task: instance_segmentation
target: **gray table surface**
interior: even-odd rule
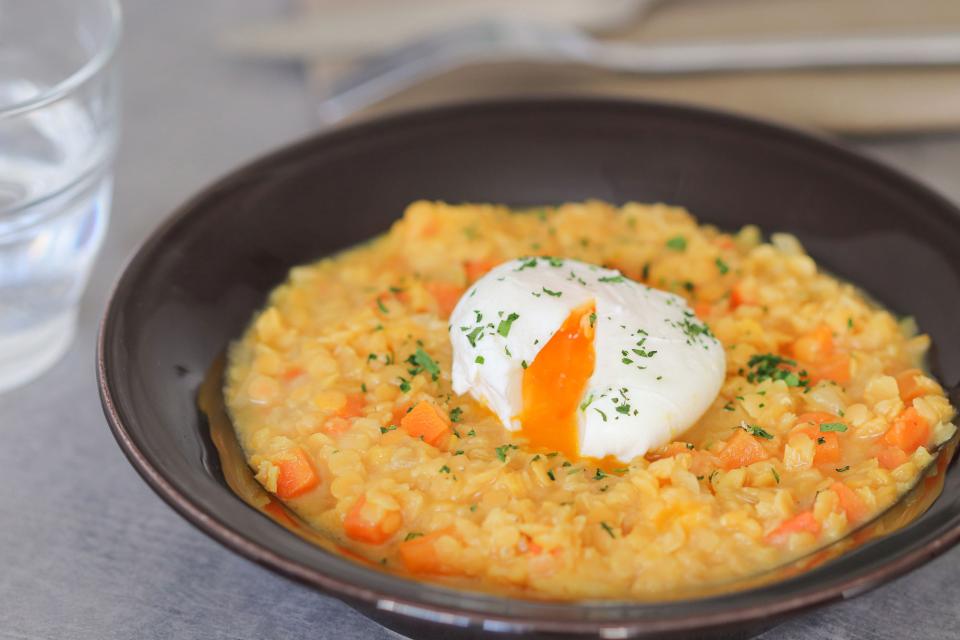
[[[149,490],[121,455],[104,422],[95,388],[93,356],[96,326],[110,286],[129,253],[173,208],[207,182],[257,154],[306,134],[316,126],[301,76],[294,67],[236,61],[220,54],[210,42],[223,28],[277,15],[286,5],[272,0],[127,0],[127,33],[121,53],[125,73],[123,142],[118,163],[114,215],[106,243],[83,302],[79,336],[64,360],[39,380],[0,399],[0,638],[33,639],[205,638],[210,639],[310,638],[323,639],[388,638],[390,634],[339,602],[277,576],[229,552],[186,523]],[[869,594],[798,617],[761,636],[768,640],[815,638],[957,638],[960,625],[960,549],[956,549],[911,574]],[[928,136],[854,142],[856,146],[897,166],[960,202],[960,136]]]

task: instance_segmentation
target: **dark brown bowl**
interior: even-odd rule
[[[933,339],[932,368],[957,405],[960,374],[960,212],[941,197],[899,173],[827,141],[771,125],[700,109],[640,102],[561,100],[487,103],[426,111],[371,122],[311,138],[237,170],[186,204],[146,241],[120,278],[103,321],[98,346],[98,376],[105,415],[123,451],[150,486],[179,513],[215,539],[252,560],[347,601],[388,625],[408,632],[468,636],[485,629],[512,635],[572,633],[613,638],[662,635],[743,633],[762,628],[793,612],[872,589],[941,553],[960,539],[960,472],[954,464],[947,473],[942,496],[913,524],[798,576],[765,587],[704,599],[652,604],[625,602],[554,603],[501,598],[414,582],[372,570],[311,545],[246,505],[228,489],[196,403],[197,389],[208,367],[292,266],[339,250],[384,231],[412,200],[487,201],[526,205],[597,198],[617,203],[661,201],[688,207],[699,219],[731,230],[748,223],[796,234],[823,267],[858,284],[895,312],[912,315]]]

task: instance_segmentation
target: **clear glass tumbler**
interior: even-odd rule
[[[0,0],[0,394],[37,376],[57,361],[73,340],[78,303],[107,226],[112,190],[111,166],[118,137],[118,81],[114,55],[122,28],[117,0]]]

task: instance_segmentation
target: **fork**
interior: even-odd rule
[[[474,23],[438,32],[370,59],[330,84],[317,107],[324,122],[334,123],[355,112],[431,77],[471,64],[516,61],[582,64],[613,71],[656,75],[819,68],[960,65],[960,33],[937,33],[909,35],[882,35],[769,40],[642,44],[599,41],[577,27],[493,20]]]

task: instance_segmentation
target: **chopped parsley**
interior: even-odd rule
[[[483,337],[483,326],[478,326],[469,333],[466,336],[471,346],[475,348],[477,341]]]
[[[615,538],[616,537],[613,531],[612,527],[605,522],[601,521],[600,524],[601,526],[611,538]]]
[[[631,408],[629,404],[624,403],[616,406],[615,410],[619,413],[626,415],[629,415]]]
[[[547,257],[546,259],[548,263],[551,267],[563,267],[564,263],[563,259],[558,258],[554,257]]]
[[[745,422],[741,422],[739,427],[756,437],[759,437],[765,439],[772,440],[774,436],[759,426],[749,424]]]
[[[438,380],[440,373],[440,369],[436,362],[419,346],[415,352],[405,361],[414,366],[408,370],[411,375],[416,375],[424,371],[429,372],[433,381]]]
[[[475,363],[480,365],[484,364],[485,360],[485,359],[482,355],[478,355],[475,359]]]
[[[723,410],[731,412],[735,411],[735,407],[732,401],[729,401],[724,405]]]
[[[449,415],[451,422],[456,423],[460,421],[462,417],[463,409],[460,407],[456,407],[449,411]]]
[[[562,296],[562,292],[560,291],[556,291],[549,289],[545,286],[541,288],[544,294],[545,293],[550,296],[554,297],[558,297]]]
[[[667,319],[668,324],[682,331],[687,338],[686,343],[690,345],[697,343],[703,344],[703,339],[707,338],[715,342],[717,340],[707,325],[699,321],[692,312],[685,311],[683,320],[678,321]]]
[[[685,250],[687,246],[687,240],[682,236],[677,235],[671,238],[666,241],[666,247],[674,251],[681,252]]]
[[[620,275],[614,276],[608,276],[600,277],[598,281],[602,283],[620,283],[625,282],[624,276]]]
[[[781,479],[780,476],[775,468],[771,467],[771,470],[777,484],[780,484]]]
[[[555,481],[556,479],[553,470],[548,470],[547,472],[547,476],[549,477],[551,481]]]
[[[774,354],[769,353],[765,354],[754,354],[748,361],[748,367],[752,370],[747,373],[747,380],[753,384],[767,380],[782,380],[790,387],[809,387],[809,382],[806,371],[795,372],[790,368],[796,366],[796,361]]]
[[[523,369],[527,369],[528,368],[528,364],[525,359],[521,361],[521,366]]]
[[[425,534],[418,532],[410,532],[405,536],[404,541],[409,541],[423,536]]]
[[[398,429],[398,425],[392,424],[391,425],[385,426],[381,426],[379,431],[383,434]]]
[[[383,301],[378,297],[376,300],[377,304],[378,307],[381,312],[385,314],[389,313],[389,312],[388,308],[384,305]]]
[[[606,478],[608,474],[607,474],[599,468],[597,468],[596,471],[594,478],[596,480],[600,480]]]
[[[602,411],[598,408],[594,408],[595,411],[600,414],[604,422],[608,421],[607,415]]]
[[[827,423],[821,423],[819,431],[823,432],[846,432],[848,428],[847,425],[841,422],[831,422]]]
[[[520,318],[517,313],[510,313],[506,318],[500,321],[497,330],[498,334],[504,337],[507,337],[510,331],[513,322]]]
[[[401,391],[405,393],[411,391],[411,386],[408,380],[400,376],[399,381],[399,387]]]
[[[442,473],[449,474],[451,471],[448,465],[444,465],[439,469],[439,473]]]
[[[532,257],[524,260],[518,268],[513,271],[521,271],[527,268],[535,268],[537,265],[537,261],[536,257]]]
[[[590,316],[589,317],[589,324],[592,329],[595,325],[597,318],[597,316],[595,312],[591,312]]]
[[[729,267],[722,258],[718,257],[714,260],[720,274],[723,275],[729,272]]]
[[[506,462],[506,456],[510,449],[515,449],[519,448],[515,445],[510,444],[506,444],[495,448],[496,455],[501,462]]]
[[[840,473],[848,471],[850,468],[850,466],[848,465],[843,467],[837,468],[835,470],[836,472],[840,472]]]
[[[826,440],[823,436],[817,438],[817,443],[818,445],[822,445],[825,444]]]

